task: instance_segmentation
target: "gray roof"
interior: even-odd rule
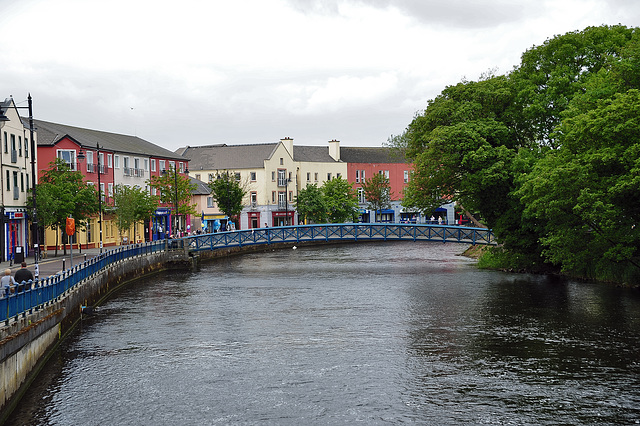
[[[336,162],[329,154],[329,146],[293,146],[294,156],[294,161],[311,162]]]
[[[134,136],[113,133],[81,128],[34,119],[34,125],[37,132],[37,136],[38,146],[52,146],[65,137],[68,137],[84,148],[95,148],[97,143],[100,145],[101,150],[157,157],[180,160],[182,157],[175,153],[138,137]],[[28,119],[22,117],[23,123]]]
[[[264,160],[270,158],[278,143],[266,143],[262,144],[233,145],[229,146],[225,144],[193,147],[188,146],[175,151],[181,153],[183,157],[190,160],[189,169],[195,172],[198,170],[212,170],[260,168],[264,167]]]
[[[211,194],[211,191],[208,185],[204,182],[200,180],[190,177],[190,184],[195,184],[196,188],[192,191],[192,195],[207,195]]]
[[[352,163],[409,163],[403,153],[395,149],[384,147],[340,147],[340,157],[343,162]]]

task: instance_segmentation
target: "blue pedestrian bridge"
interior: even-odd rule
[[[252,245],[281,243],[328,242],[389,241],[428,241],[451,242],[469,244],[496,245],[491,229],[429,224],[373,223],[344,223],[335,224],[304,225],[254,229],[225,232],[186,237],[185,244],[190,252],[232,247],[240,247]]]

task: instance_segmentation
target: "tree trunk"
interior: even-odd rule
[[[462,210],[466,217],[470,220],[478,227],[487,229],[487,226],[486,226],[481,223],[470,213],[459,203],[456,204],[462,209]]]

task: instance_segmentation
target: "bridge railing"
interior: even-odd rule
[[[388,241],[406,240],[411,241],[432,241],[495,245],[492,231],[488,229],[457,226],[422,224],[413,224],[347,223],[341,224],[303,225],[231,231],[187,237],[185,239],[190,251],[214,250],[219,248],[238,247],[261,244],[310,242],[383,240]]]
[[[110,265],[128,258],[164,251],[167,247],[167,239],[148,243],[123,246],[107,251],[102,254],[89,259],[71,268],[35,282],[30,281],[26,283],[27,289],[4,297],[0,299],[0,320],[7,324],[10,318],[30,313],[35,309],[39,309],[59,300],[76,287],[79,283],[103,270]]]

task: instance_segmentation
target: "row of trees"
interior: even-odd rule
[[[315,183],[299,190],[294,203],[300,220],[316,223],[339,223],[349,221],[355,221],[359,215],[357,194],[352,184],[339,177],[326,182],[319,188]],[[243,200],[247,192],[246,185],[236,179],[234,175],[228,172],[221,172],[209,185],[212,192],[212,196],[221,211],[231,218],[236,220],[243,208]],[[381,174],[377,174],[361,183],[370,208],[376,210],[390,207],[390,187],[388,178]]]
[[[177,203],[177,215],[196,215],[195,206],[190,203],[193,185],[189,182],[189,178],[176,173],[173,169],[161,176],[153,176],[147,183],[160,191],[160,196],[154,196],[142,188],[122,185],[115,186],[111,203],[98,203],[98,188],[84,181],[84,175],[79,171],[74,171],[63,161],[58,159],[49,165],[40,178],[36,191],[38,221],[40,226],[59,230],[64,229],[68,217],[74,217],[78,229],[85,229],[90,217],[97,215],[102,204],[103,213],[115,217],[116,226],[121,233],[133,228],[135,233],[135,225],[150,218],[161,203],[173,206]],[[30,208],[34,207],[31,196],[28,201]],[[56,238],[61,234],[56,231]],[[133,240],[137,239],[134,233]]]
[[[637,283],[640,276],[640,141],[640,29],[618,26],[592,27],[558,36],[523,53],[521,63],[505,76],[489,72],[477,81],[464,81],[447,87],[416,116],[403,134],[389,138],[389,144],[405,150],[416,168],[406,193],[403,205],[425,211],[448,201],[455,201],[468,210],[477,212],[503,245],[501,251],[489,255],[510,267],[557,268],[571,274],[585,277]]]

